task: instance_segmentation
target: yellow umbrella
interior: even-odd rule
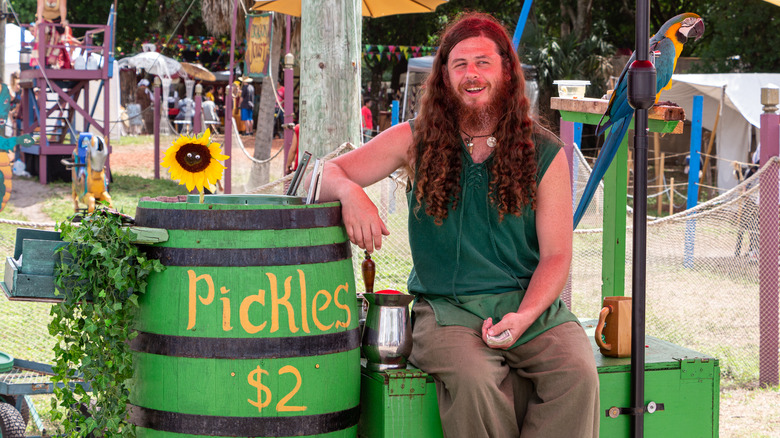
[[[766,1],[773,4],[777,6],[780,6],[780,0],[764,0]]]
[[[434,11],[439,6],[448,0],[362,0],[362,15],[370,17],[380,17],[390,15],[416,13],[425,13]],[[301,16],[301,0],[271,0],[269,1],[257,0],[251,9],[255,11],[273,11],[295,16]]]

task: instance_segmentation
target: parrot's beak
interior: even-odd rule
[[[703,36],[705,30],[704,21],[700,18],[695,18],[695,21],[690,25],[681,28],[680,31],[689,41],[692,37],[695,41],[699,39]]]

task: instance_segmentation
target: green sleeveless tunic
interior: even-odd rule
[[[434,310],[437,322],[441,325],[458,325],[470,327],[480,332],[484,320],[491,316],[496,323],[506,314],[517,310],[539,261],[539,244],[536,231],[535,212],[529,205],[524,206],[522,216],[506,215],[500,223],[498,212],[490,200],[488,194],[493,157],[492,153],[483,163],[474,163],[462,143],[461,201],[456,211],[451,208],[442,225],[436,225],[433,218],[425,213],[424,206],[416,213],[417,202],[413,195],[417,180],[407,194],[409,210],[408,228],[413,267],[408,279],[408,288],[411,293],[428,301]],[[549,329],[566,322],[577,320],[559,297],[516,342],[513,347],[524,343]],[[560,149],[560,145],[553,140],[542,135],[534,135],[537,165],[536,182],[540,182],[547,169]]]

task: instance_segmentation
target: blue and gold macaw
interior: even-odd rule
[[[633,53],[621,74],[609,101],[609,105],[602,119],[609,118],[605,123],[599,123],[597,135],[604,133],[607,129],[611,128],[594,166],[574,215],[574,228],[576,228],[593,196],[600,181],[613,160],[633,118],[634,110],[629,104],[627,97],[627,70],[637,57]],[[671,88],[671,79],[678,59],[686,42],[692,38],[698,39],[704,34],[704,23],[700,16],[694,13],[683,13],[667,21],[649,41],[650,60],[655,59],[656,77],[656,104],[662,90]]]

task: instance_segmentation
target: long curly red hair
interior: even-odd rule
[[[536,179],[536,164],[534,144],[532,138],[534,123],[529,113],[529,101],[524,94],[525,86],[521,63],[512,47],[511,41],[504,27],[495,19],[489,15],[481,13],[469,13],[461,16],[443,31],[440,46],[434,59],[432,71],[425,83],[425,91],[421,104],[421,110],[415,121],[414,138],[415,147],[409,150],[409,161],[417,180],[415,195],[418,211],[421,205],[425,205],[425,212],[439,224],[446,219],[450,203],[455,210],[459,204],[461,188],[459,183],[462,167],[460,127],[456,115],[457,105],[452,90],[446,83],[448,57],[453,48],[460,42],[471,37],[485,37],[495,42],[498,52],[502,59],[504,71],[509,78],[504,87],[506,94],[502,100],[503,107],[495,136],[498,141],[491,170],[492,175],[489,193],[491,201],[497,208],[501,219],[507,214],[520,215],[524,206],[530,203],[535,209]]]

